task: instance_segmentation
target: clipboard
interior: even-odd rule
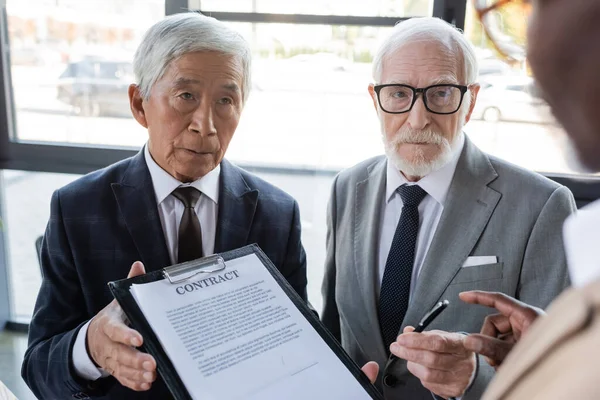
[[[217,272],[226,269],[225,262],[252,254],[256,255],[277,283],[322,339],[351,373],[372,399],[383,400],[382,396],[357,365],[343,349],[339,343],[324,326],[316,315],[300,297],[256,243],[234,250],[171,266],[139,276],[133,278],[114,281],[108,283],[109,289],[122,308],[132,327],[138,331],[144,339],[141,349],[154,357],[157,363],[157,371],[176,400],[193,400],[171,361],[137,303],[130,290],[132,284],[143,284],[167,279],[172,285],[182,283],[202,274]]]

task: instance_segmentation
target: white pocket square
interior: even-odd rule
[[[469,256],[465,262],[462,266],[462,268],[472,267],[477,266],[489,264],[493,264],[497,263],[497,257],[495,256]]]

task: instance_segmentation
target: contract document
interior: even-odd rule
[[[163,279],[129,284],[129,290],[159,345],[154,349],[161,349],[171,363],[167,368],[176,374],[189,398],[197,400],[337,400],[364,400],[380,398],[376,390],[337,344],[326,332],[316,317],[284,281],[272,265],[265,266],[266,257],[256,245],[239,254],[245,254],[222,262],[219,267],[211,267],[187,279]],[[158,361],[160,374],[165,367]],[[165,379],[169,388],[175,383]]]

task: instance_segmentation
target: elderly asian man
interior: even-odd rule
[[[251,49],[241,36],[216,20],[192,12],[168,17],[151,27],[144,37],[134,57],[134,66],[137,82],[129,87],[130,106],[135,119],[148,130],[149,141],[137,155],[84,177],[55,192],[51,202],[51,214],[42,246],[43,281],[30,327],[29,344],[22,367],[22,376],[39,399],[58,399],[100,397],[104,399],[171,399],[164,382],[156,374],[156,361],[149,355],[137,350],[145,338],[125,324],[122,311],[107,288],[107,282],[155,270],[173,264],[257,242],[302,298],[306,299],[306,258],[300,238],[300,218],[296,201],[282,191],[232,164],[223,158],[236,129],[250,89]]]
[[[465,332],[478,332],[491,309],[469,306],[458,299],[459,292],[476,289],[502,292],[539,307],[545,307],[569,284],[561,235],[562,222],[575,210],[574,200],[569,190],[541,176],[484,153],[461,131],[470,118],[478,93],[476,56],[472,47],[460,32],[440,19],[418,18],[399,23],[377,53],[373,65],[374,83],[368,87],[380,122],[385,155],[370,159],[340,173],[334,181],[329,207],[326,268],[323,286],[324,306],[322,320],[360,366],[371,360],[378,363],[382,371],[377,382],[387,399],[431,399],[433,395],[445,398],[479,399],[495,370],[464,345]],[[452,305],[430,325],[430,331],[419,334],[410,332],[428,310],[441,299],[448,299]],[[394,351],[401,359],[390,364],[390,345],[396,340]]]

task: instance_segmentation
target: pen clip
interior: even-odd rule
[[[429,324],[434,317],[450,304],[448,300],[444,300],[437,303],[421,320],[418,325],[421,326],[425,326]]]

